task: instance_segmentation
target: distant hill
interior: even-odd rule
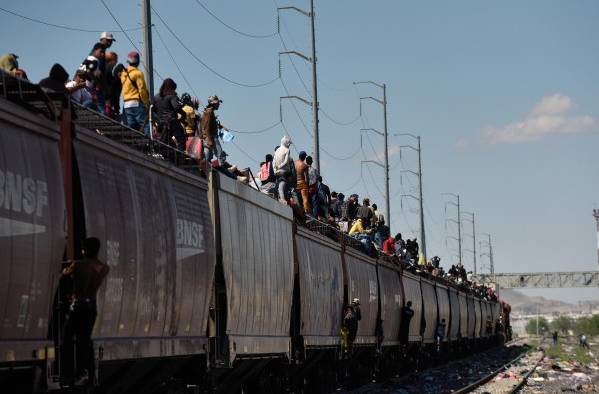
[[[512,310],[517,314],[533,314],[537,313],[537,305],[540,313],[558,313],[571,312],[578,308],[579,306],[556,300],[548,299],[538,296],[528,296],[522,293],[512,289],[500,289],[500,298],[507,302],[512,306]]]

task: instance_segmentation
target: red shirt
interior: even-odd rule
[[[393,237],[390,236],[384,241],[383,246],[383,252],[390,255],[395,253],[395,241]]]

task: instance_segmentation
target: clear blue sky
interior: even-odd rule
[[[359,111],[358,95],[379,95],[379,91],[363,86],[356,90],[351,81],[370,80],[387,83],[390,132],[413,132],[422,136],[424,184],[429,255],[438,254],[444,264],[455,260],[456,243],[444,239],[456,231],[450,222],[446,231],[443,192],[460,193],[464,210],[477,213],[477,231],[492,233],[497,272],[597,269],[595,224],[590,212],[599,202],[599,25],[599,3],[595,1],[513,1],[491,2],[469,1],[439,2],[316,0],[320,108],[339,122],[355,120]],[[277,52],[283,50],[279,36],[262,39],[244,37],[224,27],[192,0],[154,1],[154,8],[195,55],[228,78],[247,84],[257,84],[278,77]],[[286,95],[280,80],[261,88],[240,87],[220,79],[188,55],[155,15],[152,20],[192,87],[183,80],[156,33],[154,37],[155,68],[161,76],[175,78],[180,92],[193,91],[203,98],[216,93],[225,101],[219,113],[223,124],[238,130],[259,130],[279,120],[279,97]],[[53,62],[60,62],[72,74],[97,39],[98,33],[74,32],[29,22],[0,11],[0,52],[16,52],[23,67],[34,82],[45,76]],[[349,186],[362,197],[367,195],[382,207],[382,170],[376,166],[360,171],[360,126],[382,129],[381,106],[365,102],[363,118],[347,126],[336,125],[321,113],[321,147],[338,158],[358,152],[351,160],[339,161],[322,151],[322,173],[333,190],[346,190]],[[71,1],[51,2],[5,0],[0,7],[51,23],[92,30],[110,30],[118,39],[113,48],[123,58],[133,48],[99,1]],[[239,30],[258,36],[276,32],[276,0],[233,1],[201,0],[215,14]],[[417,180],[399,176],[399,169],[415,169],[415,156],[408,150],[399,158],[397,146],[411,141],[392,137],[391,160],[392,228],[411,237],[418,234],[417,204],[406,200],[401,208],[399,194],[414,191]],[[238,134],[227,150],[239,165],[257,167],[240,149],[257,161],[276,146],[284,132],[280,126],[261,134]],[[308,22],[301,15],[287,12],[281,18],[282,37],[288,48],[309,54]],[[311,139],[289,102],[283,104],[283,118],[298,150],[312,151]],[[141,13],[138,1],[104,0],[125,28],[139,27]],[[282,58],[282,77],[291,95],[309,97],[287,57]],[[599,289],[543,291],[544,295],[569,301],[599,298]],[[382,138],[375,135],[363,139],[364,156],[375,159],[370,143],[381,153]],[[294,64],[309,89],[311,76],[308,65],[297,57]],[[299,101],[295,106],[304,123],[311,129],[310,109]],[[307,8],[307,0],[277,3]],[[131,31],[130,36],[140,48],[140,31]],[[471,253],[463,252],[466,266],[471,267]],[[465,237],[464,248],[471,249],[471,240]],[[471,230],[464,222],[464,233]]]

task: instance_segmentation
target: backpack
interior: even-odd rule
[[[326,204],[328,197],[323,188],[321,187],[322,183],[318,183],[317,185],[316,198],[318,203],[321,204]]]

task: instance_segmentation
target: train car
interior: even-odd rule
[[[295,241],[298,285],[296,298],[300,305],[298,318],[303,351],[311,351],[338,347],[341,327],[341,320],[344,298],[344,279],[341,249],[341,245],[332,242],[324,236],[304,228],[297,227]]]
[[[474,333],[474,338],[478,339],[479,338],[481,337],[481,330],[483,322],[482,319],[482,308],[481,301],[478,297],[473,297],[474,305],[475,320]]]
[[[383,340],[380,346],[387,347],[399,345],[399,336],[401,313],[401,309],[404,302],[404,298],[401,291],[400,272],[399,267],[395,264],[388,261],[384,257],[378,259],[377,273],[379,281],[380,307],[380,322],[382,330]]]
[[[345,248],[343,257],[346,275],[347,297],[348,302],[355,298],[360,300],[361,317],[355,342],[355,346],[362,346],[373,347],[377,345],[376,331],[379,299],[378,294],[377,263],[375,259],[369,257],[363,253],[352,248]]]
[[[410,322],[409,331],[409,343],[420,343],[422,340],[422,317],[423,315],[422,292],[420,284],[420,277],[410,272],[404,271],[402,275],[402,284],[405,303],[412,302],[412,308],[414,312],[414,315]]]
[[[0,304],[0,365],[30,363],[43,364],[47,358],[53,358],[52,342],[48,340],[49,316],[66,245],[65,211],[66,207],[63,177],[60,155],[60,128],[56,123],[24,107],[0,98]],[[41,100],[44,95],[37,87],[29,85],[28,98]],[[3,89],[15,89],[11,85]]]
[[[469,337],[469,314],[468,299],[466,293],[462,291],[458,291],[459,306],[460,316],[460,320],[459,335],[462,340],[467,340]]]
[[[472,340],[475,339],[476,323],[476,317],[475,300],[472,295],[468,294],[466,300],[467,298],[467,314],[468,318],[467,333],[467,338]]]
[[[461,317],[460,306],[460,301],[457,289],[453,287],[449,287],[448,289],[450,305],[450,314],[449,327],[447,336],[448,340],[452,342],[457,341],[460,337],[460,321]]]
[[[422,278],[421,281],[422,296],[423,302],[423,313],[425,325],[423,332],[423,344],[431,344],[435,342],[435,335],[437,320],[437,311],[438,313],[437,299],[433,281],[426,278]]]
[[[226,329],[224,334],[226,339],[229,362],[233,362],[236,357],[249,358],[267,355],[290,357],[291,343],[289,324],[291,314],[294,274],[293,221],[293,215],[290,208],[281,204],[262,193],[258,193],[233,179],[224,176],[218,178],[217,238],[221,241],[222,269],[226,294],[226,308],[216,312],[226,312]],[[223,335],[222,331],[216,334]]]
[[[438,314],[437,321],[440,322],[445,319],[445,330],[443,336],[443,342],[449,341],[449,336],[451,316],[451,308],[448,287],[440,283],[436,283],[435,287],[438,309]]]
[[[94,334],[96,345],[102,349],[104,361],[135,357],[165,357],[206,353],[208,312],[215,264],[214,241],[208,199],[208,186],[205,180],[162,163],[147,160],[142,153],[132,151],[123,146],[82,128],[77,128],[74,149],[82,193],[83,217],[86,235],[99,238],[102,246],[99,258],[110,266],[110,274],[98,295],[98,314]],[[137,338],[133,342],[122,338]]]

